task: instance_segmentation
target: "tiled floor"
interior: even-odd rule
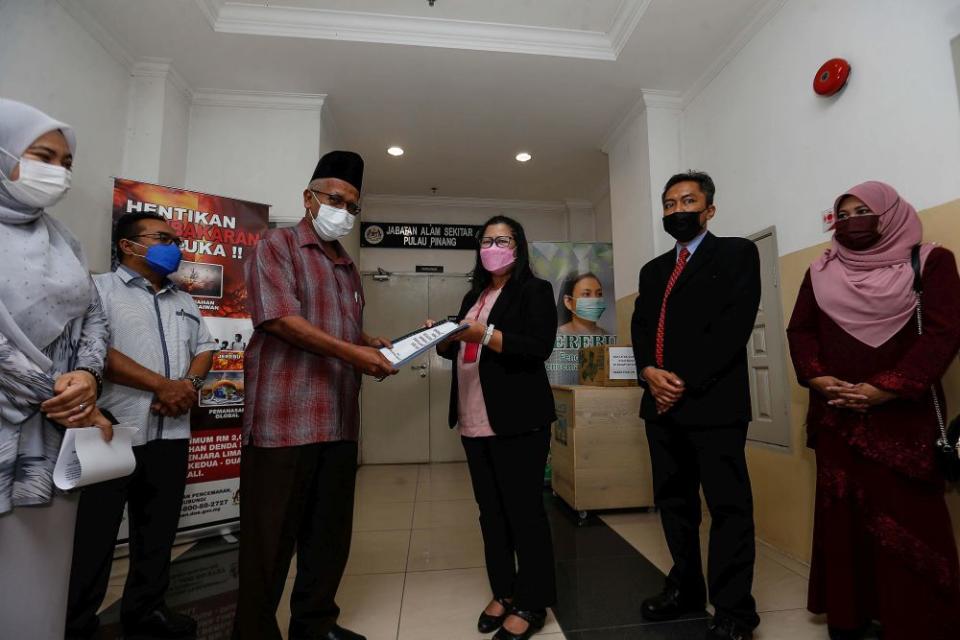
[[[753,593],[761,616],[761,624],[755,635],[756,640],[818,640],[828,638],[825,622],[822,618],[809,613],[805,608],[809,573],[808,567],[763,544],[758,544]],[[601,515],[601,519],[665,574],[671,569],[672,562],[660,524],[659,517],[656,513],[631,512]],[[710,521],[705,517],[701,529],[701,544],[705,567]]]
[[[471,640],[485,637],[475,631],[476,616],[490,598],[475,504],[466,467],[462,464],[367,466],[359,471],[352,551],[337,600],[342,609],[341,624],[366,635],[371,640],[443,639]],[[557,560],[559,622],[552,614],[539,638],[587,640],[642,639],[701,640],[707,613],[674,623],[648,624],[639,618],[639,602],[659,591],[670,560],[657,515],[635,511],[592,517],[580,528],[573,513],[556,499],[546,495]],[[236,545],[214,540],[177,548],[169,604],[201,619],[202,639],[228,639],[236,589]],[[827,637],[825,626],[804,610],[807,580],[804,566],[760,545],[754,592],[763,618],[756,640],[818,640]],[[125,558],[115,562],[104,620],[107,626],[116,616],[117,602],[127,570]],[[284,632],[289,616],[288,598],[296,568],[292,566],[278,619]],[[102,638],[120,637],[108,627]]]

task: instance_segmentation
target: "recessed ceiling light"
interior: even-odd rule
[[[531,154],[526,152],[522,152],[515,155],[515,159],[520,162],[526,162],[532,159]]]
[[[387,149],[388,154],[398,157],[403,155],[404,151],[401,147],[397,146],[393,146]]]

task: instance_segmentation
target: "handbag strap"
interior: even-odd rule
[[[913,289],[916,299],[916,305],[915,309],[918,335],[923,335],[922,322],[922,292],[923,294],[920,254],[920,244],[913,246],[911,253],[911,264],[914,276],[913,281]],[[935,387],[931,386],[931,394],[941,437],[936,444],[946,452],[952,452],[953,448],[950,443],[947,435],[946,424]]]

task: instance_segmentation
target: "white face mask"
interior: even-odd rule
[[[14,181],[0,173],[0,181],[12,197],[26,206],[42,209],[53,206],[61,200],[70,188],[72,175],[66,168],[27,158],[17,158],[4,150],[0,149],[5,154],[19,161],[20,168],[18,180]]]
[[[319,202],[315,194],[312,194],[320,206],[316,216],[312,217],[313,226],[320,237],[326,241],[335,241],[349,234],[353,230],[355,216],[351,215],[346,209],[340,209]]]

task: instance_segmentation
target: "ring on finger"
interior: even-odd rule
[[[78,409],[81,411],[85,410],[87,407],[86,403],[81,403],[78,405]]]

